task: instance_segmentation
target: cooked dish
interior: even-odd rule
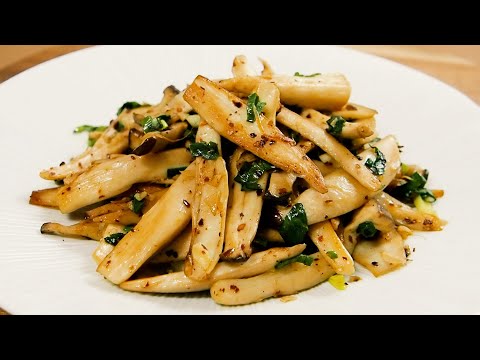
[[[173,86],[166,87],[159,103],[153,105],[132,101],[123,104],[112,121],[106,126],[83,125],[76,128],[75,133],[88,132],[88,146],[84,152],[65,162],[40,172],[42,179],[55,181],[57,186],[32,192],[29,203],[58,209],[62,214],[83,213],[84,220],[71,225],[48,222],[41,226],[42,233],[96,240],[98,244],[93,253],[97,273],[124,290],[157,293],[178,293],[208,291],[215,302],[225,305],[249,304],[269,298],[295,294],[327,280],[338,289],[345,289],[348,283],[359,280],[354,270],[361,265],[377,277],[405,266],[410,252],[406,239],[415,231],[439,231],[445,225],[432,206],[444,191],[426,188],[429,172],[419,165],[401,163],[401,146],[393,134],[383,136],[376,131],[376,110],[350,102],[351,85],[342,73],[277,75],[266,61],[262,60],[263,70],[258,75],[241,54],[233,60],[233,78],[217,80],[198,76],[181,92]]]

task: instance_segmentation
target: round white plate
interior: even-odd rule
[[[480,236],[477,231],[480,175],[480,108],[458,91],[433,78],[393,62],[340,47],[320,46],[105,46],[86,49],[43,63],[16,76],[0,85],[0,120],[2,128],[1,192],[0,203],[0,307],[14,314],[467,314],[480,313]],[[159,102],[165,87],[171,84],[183,89],[198,73],[210,78],[229,77],[233,57],[245,53],[255,64],[258,57],[268,60],[278,73],[342,72],[347,76],[352,86],[351,101],[378,109],[377,123],[381,135],[395,134],[403,147],[402,159],[408,163],[416,163],[430,169],[429,187],[445,189],[445,196],[436,203],[437,212],[449,223],[442,232],[416,234],[407,241],[415,251],[404,268],[379,278],[362,271],[362,280],[349,285],[347,291],[339,291],[325,283],[296,295],[296,300],[288,302],[271,299],[253,305],[230,307],[216,305],[207,295],[151,295],[126,292],[111,284],[95,271],[96,266],[90,255],[97,244],[93,241],[72,239],[40,234],[40,226],[45,222],[73,223],[71,219],[57,211],[27,204],[31,191],[53,186],[53,182],[42,180],[38,174],[43,169],[59,163],[83,151],[86,141],[86,134],[73,135],[73,129],[80,124],[107,124],[121,104],[129,100]]]

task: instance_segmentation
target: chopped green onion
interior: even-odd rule
[[[331,259],[335,259],[339,257],[338,256],[336,252],[332,250],[328,251],[326,253]]]
[[[164,130],[169,127],[168,126],[167,120],[170,120],[171,117],[168,115],[161,115],[157,117],[147,116],[141,121],[141,126],[142,126],[145,133],[151,132],[154,131],[160,131]]]
[[[236,177],[235,175],[234,181],[241,184],[241,191],[248,191],[261,190],[261,186],[257,183],[260,178],[266,171],[274,169],[275,167],[269,163],[261,159],[253,162],[245,162],[240,169]]]
[[[293,205],[291,209],[283,221],[279,229],[281,235],[287,245],[295,245],[303,242],[306,234],[308,231],[308,223],[306,213],[302,203],[298,203]]]
[[[371,221],[367,221],[360,223],[359,226],[358,225],[356,232],[364,238],[367,239],[373,238],[377,233],[378,230],[376,228],[373,222]]]
[[[343,117],[339,116],[331,116],[327,121],[328,126],[327,130],[331,135],[335,136],[339,136],[341,133],[343,129],[344,125],[346,121]]]
[[[125,109],[129,110],[144,106],[149,106],[149,104],[143,104],[143,105],[135,101],[131,101],[124,103],[117,111],[117,116]]]
[[[259,96],[255,93],[253,93],[248,96],[247,105],[247,121],[252,123],[255,122],[256,117],[261,113],[263,109],[266,104],[265,102],[260,102]]]
[[[124,233],[114,233],[104,238],[105,242],[106,242],[114,246],[116,246],[118,243],[125,235]]]
[[[192,156],[196,157],[201,156],[208,160],[214,160],[218,158],[220,156],[217,143],[213,142],[209,142],[207,143],[203,141],[202,142],[192,143],[189,148],[190,152],[191,152]]]
[[[284,260],[278,262],[275,266],[276,269],[280,269],[290,264],[297,262],[302,263],[305,265],[310,266],[313,262],[313,257],[307,255],[301,254],[300,254],[296,256],[295,257]]]
[[[301,77],[314,77],[320,75],[322,74],[320,73],[316,73],[308,75],[304,75],[298,72],[295,72],[294,76]]]
[[[332,276],[328,279],[328,281],[329,283],[338,290],[345,290],[347,285],[346,286],[344,275],[337,274]]]
[[[375,151],[376,155],[375,161],[370,158],[365,162],[365,166],[375,175],[380,175],[384,174],[386,166],[386,160],[383,153],[376,147],[372,147]]]
[[[85,125],[81,125],[83,126],[79,126],[74,129],[74,133],[88,132],[99,131],[103,131],[108,128],[106,127],[108,126],[99,126]]]

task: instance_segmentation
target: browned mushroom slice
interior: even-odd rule
[[[117,157],[95,164],[87,171],[78,176],[74,181],[69,184],[62,187],[57,196],[60,211],[67,213],[74,211],[85,206],[93,204],[99,201],[108,199],[121,193],[127,190],[135,183],[153,181],[159,181],[168,177],[168,170],[172,168],[176,168],[188,166],[192,160],[190,152],[184,148],[179,148],[157,153],[153,153],[141,156],[129,155],[118,155]]]
[[[64,225],[57,223],[44,223],[41,227],[41,234],[48,234],[71,237],[74,237],[86,239],[99,240],[102,236],[107,224],[95,222],[88,220],[71,225]]]
[[[113,283],[118,284],[128,279],[153,255],[168,245],[178,236],[191,220],[191,207],[195,185],[195,164],[191,163],[180,175],[156,204],[144,215],[136,226],[121,239],[115,247],[97,267],[97,271]]]
[[[220,134],[233,142],[279,168],[294,173],[298,176],[303,178],[314,188],[320,192],[326,192],[322,174],[312,161],[301,151],[295,147],[295,142],[282,134],[280,130],[263,119],[263,115],[259,114],[254,120],[247,121],[247,105],[239,98],[221,88],[213,82],[201,76],[197,76],[193,83],[188,87],[185,93],[185,98],[200,115]]]

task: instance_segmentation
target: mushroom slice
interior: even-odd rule
[[[360,119],[365,119],[374,117],[378,113],[376,110],[357,104],[352,103],[348,103],[342,107],[342,109],[335,111],[330,114],[333,116],[340,116],[347,120]]]
[[[219,260],[224,242],[229,191],[228,182],[228,174],[225,162],[221,155],[221,139],[219,134],[209,125],[205,121],[201,121],[196,137],[196,143],[216,144],[218,151],[216,159],[207,159],[203,156],[199,156],[195,159],[196,173],[196,182],[194,200],[192,208],[192,236],[190,250],[185,261],[184,271],[187,276],[196,280],[204,280],[211,272]]]
[[[380,237],[375,240],[363,240],[358,243],[353,252],[353,257],[355,261],[367,268],[373,275],[377,277],[393,271],[406,264],[406,256],[404,248],[404,242],[401,236],[396,230],[394,230],[384,233],[385,232],[380,233]]]
[[[305,118],[282,106],[282,110],[277,115],[277,121],[296,131],[306,138],[312,141],[339,163],[342,168],[356,179],[366,188],[373,191],[380,190],[381,188],[380,180],[364,165],[366,159],[360,160],[354,155],[332,135],[327,132],[324,128],[308,118]]]
[[[227,90],[247,96],[253,92],[258,86],[260,82],[267,80],[272,82],[279,88],[281,101],[285,105],[296,105],[305,108],[312,108],[322,110],[339,110],[348,102],[352,88],[344,75],[339,73],[333,73],[331,74],[321,74],[309,77],[282,75],[273,75],[265,77],[259,76],[250,76],[236,77],[229,79],[219,80],[218,85]]]
[[[105,229],[101,237],[97,246],[92,255],[92,257],[97,265],[98,266],[109,253],[114,249],[114,245],[106,241],[105,239],[114,234],[120,233],[122,234],[126,233],[124,225],[114,224],[108,224]]]
[[[180,175],[156,204],[144,215],[136,226],[120,240],[111,253],[97,266],[97,271],[113,283],[118,284],[128,279],[155,253],[165,247],[176,238],[191,220],[191,204],[193,200],[193,193],[195,186],[195,166],[193,162]]]
[[[344,230],[344,245],[352,253],[354,260],[365,267],[376,276],[383,275],[396,269],[406,263],[406,257],[404,249],[404,241],[400,234],[396,231],[396,227],[393,219],[389,212],[375,199],[371,199],[360,209],[356,211],[352,219],[351,223],[346,226]],[[362,225],[375,227],[370,230],[369,238],[362,237],[366,231],[359,230]]]
[[[191,224],[189,224],[182,232],[178,237],[173,240],[170,244],[154,255],[148,260],[148,263],[158,264],[163,263],[168,263],[174,261],[181,261],[185,260],[190,248],[192,232]]]
[[[206,280],[195,280],[187,277],[183,271],[166,274],[154,277],[128,281],[120,284],[120,287],[126,290],[144,292],[167,293],[190,292],[208,290],[214,282],[222,279],[251,277],[265,272],[271,269],[280,261],[299,255],[305,248],[305,244],[300,244],[290,247],[281,247],[273,248],[260,252],[254,254],[244,262],[219,262]]]
[[[350,254],[343,244],[333,228],[330,220],[311,225],[308,234],[311,239],[317,247],[326,260],[335,271],[337,274],[350,275],[355,272],[354,262]]]
[[[234,77],[253,76],[257,75],[256,74],[255,72],[248,63],[248,60],[246,56],[242,55],[237,55],[234,59],[232,69],[232,73]]]
[[[240,305],[258,302],[271,297],[276,297],[294,294],[317,285],[336,273],[324,258],[320,252],[310,255],[314,260],[310,266],[297,262],[292,263],[280,269],[274,269],[252,277],[241,279],[225,279],[214,282],[210,289],[210,294],[212,298],[216,303],[224,305]]]
[[[173,124],[169,126],[169,128],[163,131],[155,131],[144,134],[139,140],[138,145],[133,150],[133,154],[138,155],[144,155],[151,152],[155,153],[159,152],[163,150],[170,144],[172,144],[181,139],[184,133],[188,126],[186,122],[182,121]]]
[[[185,98],[200,115],[218,132],[223,136],[240,146],[279,168],[294,173],[298,176],[303,178],[314,188],[321,192],[326,192],[322,174],[315,165],[306,155],[296,148],[293,140],[283,135],[279,129],[271,125],[265,120],[263,115],[255,116],[255,120],[247,121],[247,105],[239,98],[221,88],[213,82],[201,76],[197,76],[193,83],[188,87],[185,93]]]
[[[339,169],[332,172],[325,177],[325,181],[328,189],[328,193],[322,194],[311,188],[304,191],[293,203],[302,203],[306,213],[309,225],[342,215],[355,209],[361,206],[367,202],[369,198],[375,196],[378,192],[371,191],[362,186],[360,183],[343,169]],[[386,161],[385,173],[379,177],[382,187],[386,186],[395,176],[401,165],[400,160],[400,155],[396,141],[393,136],[388,136],[376,143],[376,147],[384,154]],[[283,217],[289,212],[289,208],[284,209],[278,208],[281,216]],[[370,149],[359,154],[362,159],[372,153]]]
[[[107,224],[100,223],[87,220],[71,225],[64,225],[57,223],[50,222],[48,223],[44,223],[41,227],[41,234],[48,234],[71,237],[76,237],[86,239],[99,240],[102,236]]]
[[[358,119],[351,121],[346,121],[343,125],[340,133],[338,136],[342,138],[351,140],[359,138],[365,138],[370,136],[374,134],[376,126],[376,122],[374,117],[370,117],[368,118],[364,118]],[[301,112],[301,116],[310,119],[325,130],[329,129],[329,126],[327,122],[331,117],[323,114],[313,109],[307,109]]]
[[[351,254],[360,238],[360,236],[357,230],[360,224],[368,221],[372,223],[378,231],[385,233],[395,230],[395,225],[389,212],[374,199],[371,199],[361,208],[355,212],[351,222],[346,226],[343,232],[343,237],[345,246]]]
[[[258,189],[242,189],[242,185],[234,180],[241,169],[246,169],[250,164],[250,168],[258,163],[258,158],[244,149],[237,147],[230,159],[230,190],[227,213],[224,249],[220,257],[224,260],[237,260],[244,259],[250,256],[252,252],[251,244],[256,234],[259,222],[263,204],[263,197],[269,176],[268,172],[264,172],[257,181]]]
[[[40,190],[32,191],[31,196],[30,194],[29,204],[42,206],[47,207],[58,208],[57,193],[61,187],[57,187],[53,188],[49,188]]]
[[[130,155],[119,155],[114,158],[92,165],[89,170],[81,174],[73,181],[69,184],[62,187],[57,194],[59,208],[62,213],[69,213],[83,207],[115,196],[129,189],[133,184],[141,182],[158,181],[166,179],[168,174],[168,169],[188,166],[192,159],[189,151],[184,148],[179,148],[157,153],[153,153],[142,156]]]
[[[277,199],[282,197],[287,196],[293,191],[293,185],[298,176],[290,172],[278,171],[271,174],[269,184],[268,191],[270,195],[276,197]],[[296,146],[298,148],[305,154],[314,148],[316,146],[313,142],[303,139],[298,142]],[[321,171],[322,175],[326,174],[322,171]],[[316,164],[315,160],[312,161]]]
[[[83,153],[73,158],[67,163],[62,163],[60,166],[47,169],[40,172],[40,177],[47,180],[62,180],[68,176],[85,171],[94,161],[107,158],[108,154],[120,154],[128,148],[128,137],[129,131],[125,130],[125,129],[117,131],[116,127],[118,123],[118,120],[112,122],[106,130],[102,134],[92,147],[88,147]]]
[[[396,223],[407,227],[412,230],[423,231],[440,231],[447,222],[434,215],[421,212],[417,209],[401,202],[385,192],[381,192],[376,198],[381,205],[392,215]]]

